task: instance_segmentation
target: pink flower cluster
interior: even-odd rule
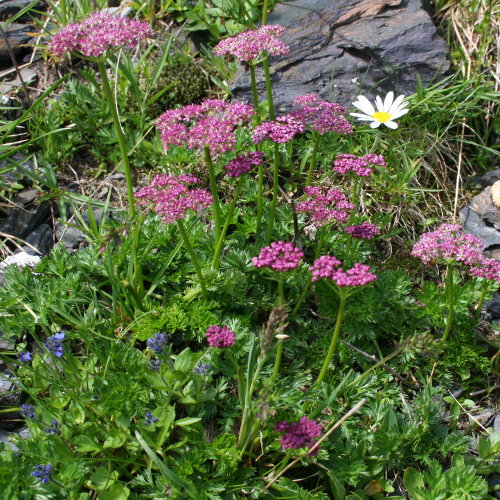
[[[189,149],[203,149],[208,146],[212,154],[222,153],[233,150],[236,143],[235,130],[238,125],[249,121],[255,112],[251,106],[240,103],[229,103],[216,99],[208,99],[199,104],[188,105],[182,108],[169,110],[162,114],[157,122],[163,144],[167,150],[170,145],[185,146]]]
[[[345,227],[345,231],[353,236],[353,237],[365,239],[369,240],[376,236],[380,234],[380,228],[366,221],[359,225],[352,225]]]
[[[210,325],[206,332],[206,337],[208,342],[211,347],[226,348],[235,345],[235,332],[231,330],[226,326],[222,326]]]
[[[189,184],[200,182],[197,177],[190,175],[171,176],[162,174],[154,177],[150,186],[143,187],[136,192],[135,197],[139,200],[138,205],[151,206],[156,213],[161,216],[165,223],[171,223],[186,217],[188,211],[198,212],[209,206],[214,202],[211,194],[205,190],[199,189],[189,189]]]
[[[223,167],[225,169],[228,176],[233,178],[237,178],[246,173],[250,171],[253,167],[261,164],[264,156],[264,152],[260,152],[250,152],[245,155],[240,155],[235,158]]]
[[[295,118],[299,119],[303,124],[323,135],[328,132],[332,132],[340,134],[351,134],[353,130],[352,126],[344,117],[346,113],[345,108],[338,104],[325,101],[320,101],[316,95],[310,94],[295,97],[293,104],[302,108],[292,111],[291,115]]]
[[[370,267],[356,262],[353,267],[345,271],[339,267],[343,264],[334,256],[325,255],[318,258],[309,269],[313,276],[312,281],[316,281],[321,278],[330,279],[339,287],[348,287],[363,286],[375,280],[378,277],[370,272]]]
[[[463,262],[466,266],[475,264],[482,258],[481,255],[483,244],[480,239],[472,235],[465,233],[460,225],[450,224],[441,224],[436,230],[423,234],[413,248],[411,254],[415,257],[420,258],[424,264],[435,263]]]
[[[357,176],[367,177],[371,175],[373,165],[386,166],[385,158],[381,155],[369,154],[360,157],[350,154],[339,154],[335,160],[333,170],[342,175],[349,171],[354,172]]]
[[[348,211],[353,209],[354,205],[348,201],[343,193],[339,190],[334,189],[326,190],[316,186],[310,186],[304,190],[309,199],[299,203],[295,206],[298,212],[303,212],[310,213],[312,219],[315,225],[323,225],[333,221],[346,222],[349,216]]]
[[[214,53],[219,56],[227,54],[231,55],[241,62],[249,62],[259,57],[264,52],[271,56],[288,54],[288,47],[275,37],[282,35],[285,31],[283,27],[279,25],[266,25],[254,30],[247,30],[233,37],[228,38],[221,41],[215,46]]]
[[[478,259],[478,261],[471,265],[469,269],[471,274],[474,276],[496,281],[496,282],[500,282],[500,262],[495,259],[486,257],[481,255]]]
[[[304,254],[300,249],[293,246],[294,245],[290,242],[277,241],[279,242],[272,242],[269,246],[262,248],[258,257],[252,258],[252,264],[256,267],[269,267],[276,271],[286,271],[297,268]]]
[[[101,57],[110,49],[123,46],[134,47],[139,40],[152,36],[153,32],[148,23],[140,22],[103,12],[96,12],[82,22],[68,25],[61,29],[52,39],[49,45],[50,52],[60,57],[69,52],[79,52],[86,56]]]
[[[255,128],[252,134],[252,141],[256,144],[258,144],[267,138],[276,143],[285,143],[291,140],[297,134],[305,132],[306,128],[302,120],[293,116],[292,114],[289,114],[278,117],[273,121],[263,122]]]
[[[321,436],[322,428],[314,421],[303,416],[299,422],[288,423],[287,421],[277,423],[275,426],[276,431],[285,433],[280,439],[281,445],[283,450],[290,449],[294,449],[313,446],[316,438]]]

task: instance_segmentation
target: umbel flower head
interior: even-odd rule
[[[206,337],[208,342],[211,347],[225,348],[233,346],[235,342],[235,332],[231,330],[226,326],[221,327],[216,325],[210,325],[206,332]]]
[[[276,271],[286,271],[297,268],[304,254],[299,248],[294,247],[293,243],[289,242],[277,241],[279,242],[273,242],[268,246],[262,248],[258,257],[252,258],[252,264],[256,267],[269,267]]]
[[[279,432],[284,432],[284,435],[280,439],[281,445],[283,450],[290,449],[294,449],[306,447],[311,447],[315,443],[315,438],[321,436],[322,429],[315,421],[311,420],[306,417],[302,417],[300,421],[289,423],[285,421],[275,424],[275,430]]]
[[[161,136],[162,141],[166,149],[173,145],[202,150],[207,146],[212,154],[221,154],[234,149],[236,143],[235,130],[238,125],[249,121],[255,112],[251,106],[240,103],[229,103],[216,99],[208,99],[199,104],[193,104],[177,109],[168,110],[160,116],[157,123]]]
[[[199,181],[197,177],[190,175],[171,176],[164,174],[155,176],[150,186],[143,187],[136,192],[135,196],[138,200],[138,205],[150,205],[155,212],[159,215],[165,223],[171,223],[187,217],[189,211],[199,212],[211,205],[213,202],[213,197],[208,191],[200,189],[193,189],[188,186]]]
[[[79,23],[66,25],[52,39],[49,45],[50,52],[56,56],[60,57],[67,53],[78,52],[88,57],[100,57],[106,54],[108,50],[118,47],[134,47],[139,40],[152,36],[153,32],[148,23],[133,20],[116,16],[103,12],[97,12]]]
[[[223,167],[228,177],[237,178],[246,173],[250,171],[253,167],[261,164],[265,153],[257,151],[258,152],[250,152],[245,155],[240,155],[236,157]]]
[[[349,211],[353,209],[354,205],[347,200],[345,196],[340,190],[334,189],[326,189],[315,186],[305,187],[306,200],[297,204],[296,208],[298,212],[304,212],[310,214],[312,221],[315,226],[321,226],[333,221],[346,222],[349,217]]]
[[[255,30],[247,30],[233,37],[227,38],[221,41],[215,46],[214,51],[215,55],[222,56],[227,54],[233,56],[238,60],[242,62],[250,62],[262,56],[264,52],[271,56],[288,54],[288,47],[275,37],[282,35],[285,31],[283,27],[279,25],[265,25]]]
[[[343,175],[350,171],[361,177],[368,177],[371,175],[374,165],[386,167],[386,163],[383,155],[369,154],[360,157],[350,154],[338,154],[334,162],[334,166],[333,170],[342,175]]]
[[[332,132],[340,134],[351,134],[353,130],[352,125],[345,119],[346,109],[339,104],[325,101],[320,101],[316,95],[311,94],[294,97],[293,104],[300,107],[289,114],[298,119],[306,126],[322,135],[328,132]]]
[[[252,141],[256,144],[258,144],[267,138],[276,143],[285,143],[293,139],[295,135],[305,132],[306,128],[302,119],[294,116],[291,114],[281,116],[277,117],[275,121],[268,121],[262,123],[255,128],[252,134]]]
[[[479,277],[498,282],[500,282],[500,262],[493,258],[489,258],[482,255],[478,257],[478,261],[472,264],[469,269],[471,274],[474,276]]]
[[[409,111],[406,107],[408,106],[408,102],[403,102],[405,96],[401,95],[394,99],[394,92],[390,91],[382,102],[381,96],[376,96],[375,102],[376,104],[376,110],[366,97],[359,95],[356,101],[352,104],[363,113],[350,113],[350,115],[355,117],[362,121],[370,121],[370,128],[377,128],[382,124],[392,129],[396,129],[398,125],[394,120],[399,118]]]
[[[356,238],[366,239],[369,240],[376,236],[380,235],[380,228],[375,225],[365,221],[358,225],[350,225],[345,227],[344,230],[347,233]]]
[[[321,278],[332,280],[338,287],[352,287],[363,286],[375,280],[378,277],[370,272],[370,267],[356,262],[353,267],[347,270],[340,269],[342,263],[334,256],[325,255],[318,258],[309,269],[312,274],[312,281],[314,282]]]
[[[424,264],[435,263],[448,264],[454,262],[460,262],[470,266],[475,264],[480,261],[483,244],[480,239],[472,235],[465,233],[460,225],[452,224],[443,224],[435,230],[423,234],[413,248],[411,252],[412,256],[420,258]]]

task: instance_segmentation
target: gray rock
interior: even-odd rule
[[[493,430],[496,432],[500,432],[500,415],[496,415],[494,420],[493,423]]]
[[[292,0],[278,3],[268,20],[269,24],[281,24],[287,29],[281,40],[291,49],[288,56],[273,59],[271,66],[275,106],[280,111],[288,110],[294,97],[301,94],[314,93],[326,100],[332,100],[347,106],[360,91],[369,96],[391,90],[407,95],[413,93],[417,87],[417,73],[424,85],[432,81],[437,81],[446,75],[449,69],[448,49],[445,43],[438,35],[430,16],[423,8],[421,0],[308,0]],[[251,101],[250,78],[248,72],[242,67],[236,75],[232,90],[236,99]],[[259,95],[265,99],[262,72],[259,77]]]
[[[0,2],[0,20],[5,21],[12,16],[28,6],[32,3],[32,0],[5,0]],[[30,22],[30,16],[31,16],[37,13],[30,11],[28,16],[28,12],[16,20],[23,22]],[[40,2],[34,7],[39,11],[43,10],[46,2]]]
[[[33,230],[25,239],[25,240],[28,245],[23,246],[23,250],[30,255],[42,256],[47,255],[53,246],[54,242],[53,232],[51,228],[48,224],[42,224]]]
[[[0,374],[0,410],[15,407],[19,407],[21,404],[21,393],[16,386],[14,382],[14,376],[9,372],[7,371]],[[12,430],[19,426],[19,421],[21,418],[20,412],[16,410],[0,413],[0,428],[7,430]]]
[[[494,184],[497,180],[500,180],[500,169],[494,169],[480,176],[476,176],[471,178],[471,181],[482,186],[490,186]]]
[[[491,317],[491,319],[495,320],[499,318],[500,318],[500,296],[496,293],[491,300],[487,301],[485,301],[484,306],[487,312]]]
[[[49,220],[50,212],[50,208],[48,203],[44,202],[32,211],[28,211],[17,208],[13,208],[5,221],[0,228],[1,232],[23,239],[29,235],[35,228]]]
[[[70,250],[77,249],[85,240],[84,232],[79,229],[66,225],[61,222],[58,222],[55,227],[55,233],[56,239],[64,245],[66,249]]]
[[[33,31],[33,27],[26,24],[12,23],[7,26],[4,29],[8,42],[8,44],[3,36],[0,36],[0,62],[4,62],[11,63],[12,61],[9,49],[9,45],[15,57],[29,50],[28,44],[32,39],[31,32]]]
[[[493,473],[489,476],[488,481],[488,483],[492,491],[494,496],[499,499],[500,499],[500,474],[498,473]]]
[[[460,220],[463,225],[465,232],[466,232],[475,236],[482,240],[483,244],[483,251],[490,250],[495,250],[495,246],[500,246],[500,233],[493,226],[488,226],[474,210],[469,207],[465,207],[460,210],[459,214]]]
[[[12,156],[0,161],[0,173],[2,174],[3,180],[9,183],[12,183],[21,181],[27,177],[23,169],[29,172],[33,172],[33,161],[28,157],[16,151]]]

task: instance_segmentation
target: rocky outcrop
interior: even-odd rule
[[[425,84],[443,78],[449,69],[448,49],[445,43],[439,36],[428,12],[423,8],[421,0],[293,0],[278,3],[268,20],[269,24],[282,24],[287,30],[281,39],[290,49],[289,56],[273,59],[271,67],[276,108],[282,111],[287,110],[296,95],[315,93],[325,99],[348,105],[358,93],[371,95],[391,90],[407,95],[416,91],[418,78]],[[250,77],[242,67],[236,76],[233,86],[233,94],[236,99],[250,101]],[[261,84],[260,93],[264,100],[264,88]]]

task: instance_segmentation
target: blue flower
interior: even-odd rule
[[[210,370],[211,367],[210,364],[199,362],[195,367],[193,371],[194,371],[194,373],[202,375],[206,375]]]
[[[61,430],[59,428],[58,420],[54,419],[52,421],[52,427],[49,427],[45,429],[45,432],[48,434],[55,434],[59,435],[61,434]]]
[[[168,337],[166,333],[155,333],[152,338],[147,339],[147,346],[156,353],[159,354],[163,352],[165,347],[168,342]]]
[[[162,364],[162,362],[160,359],[156,358],[149,362],[149,369],[156,372],[157,370],[158,372]]]
[[[32,357],[30,352],[28,351],[24,351],[26,352],[21,352],[18,354],[18,358],[20,362],[27,362],[32,360]]]
[[[50,463],[46,465],[37,465],[31,475],[40,479],[41,484],[45,484],[51,479],[50,475],[51,476],[53,469]]]
[[[153,424],[157,422],[158,422],[158,418],[152,415],[152,413],[148,411],[148,412],[145,413],[145,416],[146,424]]]
[[[62,343],[65,337],[65,332],[59,332],[48,338],[46,342],[44,342],[44,346],[57,357],[63,356],[64,352],[64,347]]]
[[[27,404],[22,404],[21,407],[21,415],[26,418],[33,419],[35,418],[35,407],[31,405]]]

